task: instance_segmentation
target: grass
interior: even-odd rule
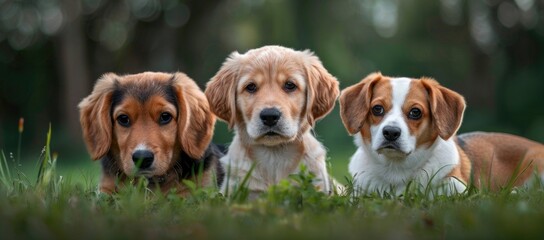
[[[21,171],[15,160],[0,153],[0,235],[2,239],[36,238],[67,239],[102,239],[182,238],[201,239],[220,238],[243,239],[277,239],[281,238],[306,239],[362,239],[457,239],[461,238],[484,239],[544,239],[544,192],[541,186],[531,188],[508,189],[493,193],[472,189],[469,193],[448,197],[442,196],[431,198],[424,191],[408,190],[404,197],[379,197],[375,194],[355,197],[348,192],[337,196],[327,196],[311,188],[313,178],[311,174],[304,172],[292,176],[292,181],[284,181],[273,187],[256,199],[249,200],[242,194],[229,198],[224,197],[214,189],[195,189],[191,196],[183,199],[173,194],[159,194],[148,190],[141,184],[124,188],[117,194],[110,196],[97,193],[96,172],[84,173],[90,175],[75,179],[60,175],[56,166],[57,158],[49,151],[50,138],[49,134],[35,176],[29,176]]]

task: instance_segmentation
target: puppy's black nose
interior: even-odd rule
[[[385,127],[384,127],[382,132],[385,139],[389,141],[393,141],[397,140],[400,136],[401,134],[401,130],[399,127],[387,126]]]
[[[260,113],[260,117],[264,125],[271,127],[277,124],[277,123],[281,116],[281,112],[276,108],[265,108],[267,109],[263,109]]]
[[[140,169],[145,169],[149,168],[152,164],[154,160],[154,155],[151,151],[145,150],[138,150],[133,153],[132,158],[136,166]]]

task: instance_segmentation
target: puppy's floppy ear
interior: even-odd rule
[[[84,140],[93,160],[101,159],[110,149],[112,138],[112,120],[110,115],[112,100],[112,95],[116,88],[118,76],[112,73],[107,73],[100,78],[95,85],[92,93],[81,101],[78,106],[80,110],[80,121],[83,133]]]
[[[428,78],[423,78],[422,82],[429,94],[429,102],[433,123],[437,130],[439,135],[442,139],[447,140],[457,132],[460,127],[463,117],[464,111],[466,106],[464,98],[459,94],[440,85],[435,80]]]
[[[179,72],[175,74],[172,84],[176,95],[179,110],[177,122],[178,126],[178,136],[182,149],[191,157],[195,159],[199,159],[203,156],[211,141],[213,134],[215,121],[215,117],[210,110],[209,104],[204,94],[193,80],[186,75]]]
[[[349,133],[353,135],[361,130],[364,122],[368,115],[370,107],[370,102],[372,98],[372,91],[375,83],[382,78],[381,72],[370,74],[360,82],[343,90],[340,96],[339,103],[340,101],[340,111],[342,122]]]
[[[305,60],[305,70],[308,81],[307,94],[307,116],[309,124],[313,126],[315,122],[323,117],[332,110],[339,94],[339,84],[336,78],[329,73],[324,67],[318,57],[308,50],[303,52]]]
[[[209,102],[212,112],[219,118],[227,122],[229,128],[232,128],[235,122],[236,114],[236,107],[235,103],[236,95],[236,86],[239,76],[241,55],[237,52],[233,52],[229,56],[215,76],[207,83],[205,94]]]

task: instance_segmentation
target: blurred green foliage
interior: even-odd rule
[[[385,75],[414,77],[429,76],[464,95],[469,105],[461,132],[476,130],[510,132],[544,142],[544,2],[536,0],[442,0],[438,1],[392,0],[340,0],[336,1],[312,0],[205,0],[124,0],[116,1],[94,0],[0,0],[0,148],[13,152],[17,143],[17,120],[23,116],[26,122],[23,144],[39,148],[50,121],[54,130],[53,148],[65,159],[86,157],[81,139],[76,106],[79,100],[89,94],[94,81],[105,72],[134,73],[145,71],[184,71],[202,86],[213,76],[229,53],[274,44],[300,49],[310,49],[318,55],[328,70],[339,79],[343,88],[355,83],[373,71],[380,71]],[[337,108],[316,126],[315,132],[329,150],[335,164],[344,169],[354,149],[351,139],[342,127]],[[221,122],[217,127],[215,141],[222,143],[230,142],[231,134]]]

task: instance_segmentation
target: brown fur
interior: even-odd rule
[[[83,132],[84,139],[92,159],[96,160],[102,158],[109,150],[111,144],[112,134],[112,122],[110,116],[110,110],[113,91],[115,90],[115,82],[116,74],[110,73],[102,76],[94,86],[93,93],[84,99],[79,103],[80,113],[80,120]]]
[[[116,177],[122,183],[128,179],[137,170],[131,156],[139,144],[145,144],[153,153],[155,157],[152,171],[148,173],[150,182],[161,179],[160,187],[164,192],[174,187],[180,193],[186,191],[182,185],[181,177],[191,175],[191,180],[196,180],[195,176],[183,172],[191,169],[179,169],[183,166],[199,165],[200,160],[212,162],[201,163],[207,166],[211,166],[201,177],[207,178],[201,181],[202,185],[209,185],[210,169],[218,167],[216,163],[218,157],[209,148],[215,122],[215,118],[209,108],[207,100],[194,81],[182,73],[171,74],[146,72],[134,75],[118,76],[112,73],[106,74],[97,81],[92,93],[79,104],[80,116],[84,139],[93,160],[101,159],[103,166],[103,175],[100,186],[101,190],[108,193],[114,192],[116,188]],[[116,121],[121,114],[130,117],[130,127],[122,126]],[[165,113],[170,114],[173,119],[165,125],[159,124],[160,115]]]
[[[236,121],[236,105],[235,101],[236,91],[236,82],[240,76],[239,61],[240,55],[236,52],[231,54],[223,64],[223,65],[216,75],[207,84],[205,94],[211,107],[212,112],[219,118],[227,122],[229,127],[231,129]]]
[[[417,140],[416,144],[418,147],[424,145],[429,146],[436,139],[437,133],[436,129],[432,127],[432,115],[430,112],[430,108],[428,98],[428,94],[425,88],[419,87],[423,84],[419,81],[416,81],[411,83],[409,92],[406,97],[406,101],[402,107],[404,113],[409,113],[412,108],[417,108],[421,110],[422,116],[420,120],[415,120],[408,118],[406,114],[404,118],[407,123],[411,135],[416,136]]]
[[[317,57],[307,50],[303,54],[305,55],[306,61],[303,65],[308,80],[307,101],[306,105],[307,111],[308,123],[312,126],[314,125],[315,121],[320,119],[330,112],[333,108],[339,93],[338,81],[325,69]]]
[[[383,76],[379,73],[374,73],[366,77],[360,82],[343,90],[339,98],[341,119],[350,134],[354,134],[360,131],[364,124],[370,112],[372,99],[374,90],[374,86]]]
[[[431,109],[431,114],[433,118],[433,124],[438,131],[438,135],[444,139],[448,139],[456,133],[461,124],[465,107],[465,102],[463,97],[457,93],[451,90],[441,86],[435,80],[427,78],[422,78],[421,82],[428,92],[429,96],[429,102]]]
[[[460,159],[460,164],[454,167],[448,176],[448,177],[452,177],[456,178],[460,181],[468,186],[470,183],[471,176],[471,172],[473,167],[471,161],[471,160],[459,145],[457,145],[457,150],[459,151]]]
[[[490,190],[496,190],[506,186],[511,180],[514,187],[526,183],[535,172],[540,178],[544,169],[544,145],[518,136],[501,133],[494,133],[474,132],[458,135],[458,141],[460,146],[472,162],[472,171],[475,186],[490,188]]]

